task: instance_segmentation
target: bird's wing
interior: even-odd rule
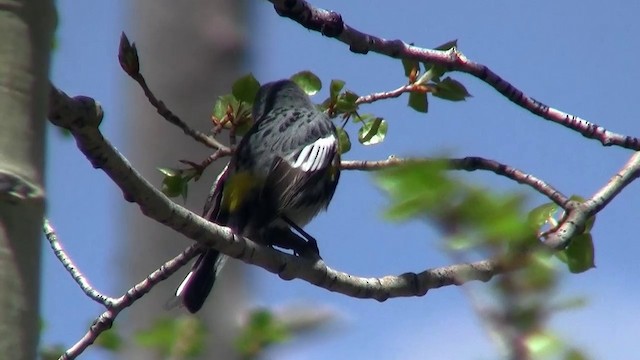
[[[226,261],[227,256],[211,248],[207,249],[203,248],[201,253],[188,274],[178,287],[175,293],[175,299],[182,302],[189,312],[194,313],[198,311],[202,307],[214,284],[218,273]],[[223,224],[226,220],[222,214],[221,203],[224,185],[229,175],[229,164],[226,165],[212,186],[204,206],[203,217],[211,221]]]
[[[339,172],[335,168],[338,157],[338,142],[336,136],[332,133],[307,145],[287,156],[275,158],[265,184],[272,194],[279,194],[280,198],[276,199],[280,204],[281,209],[303,205],[302,199],[307,202],[320,202],[324,203],[327,192],[326,186],[335,186]],[[305,190],[305,196],[299,195]]]
[[[220,211],[220,207],[224,185],[224,184],[228,177],[230,164],[228,163],[218,176],[212,186],[209,193],[204,205],[203,214],[204,218],[214,222],[219,222],[218,218]]]

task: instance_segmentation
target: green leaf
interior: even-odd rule
[[[523,196],[519,194],[494,194],[487,190],[471,187],[460,189],[460,193],[456,195],[462,199],[455,202],[456,208],[455,218],[457,222],[466,224],[487,241],[493,243],[505,243],[504,239],[509,239],[509,245],[516,248],[531,243],[530,230],[523,218],[520,209],[523,202]]]
[[[425,67],[424,81],[420,81],[424,84],[430,81],[433,81],[437,83],[440,82],[440,77],[444,75],[447,71],[447,68],[439,64],[423,63],[424,69]],[[438,50],[445,51],[453,48],[457,46],[457,40],[453,40],[448,42],[434,48],[434,50]]]
[[[242,77],[235,82],[232,87],[232,93],[235,98],[239,101],[244,102],[248,104],[252,104],[260,87],[260,84],[251,73]]]
[[[564,358],[564,360],[586,360],[590,359],[580,350],[576,349],[570,349],[565,353]]]
[[[490,191],[468,184],[454,177],[448,175],[451,164],[448,160],[428,160],[406,162],[397,166],[379,171],[376,179],[380,187],[388,193],[391,203],[386,212],[386,217],[393,221],[402,221],[413,219],[433,221],[448,232],[452,243],[448,245],[453,249],[468,249],[474,247],[501,249],[515,252],[530,249],[532,243],[538,244],[521,211],[525,198],[521,193],[495,194]]]
[[[588,233],[584,233],[573,238],[566,249],[556,253],[556,257],[563,262],[567,264],[569,271],[573,273],[581,273],[595,267],[595,253],[592,236]]]
[[[440,50],[444,51],[457,47],[457,39],[455,39],[445,43],[434,48],[434,50]]]
[[[428,79],[437,82],[441,81],[438,79],[447,72],[446,67],[437,64],[423,63],[425,70],[425,75]],[[445,43],[434,48],[434,50],[446,51],[451,49],[457,47],[457,39],[455,40],[449,41]]]
[[[429,64],[423,63],[424,66],[426,70],[424,75],[429,81],[440,82],[440,77],[446,73],[447,71],[446,67],[436,64]],[[424,81],[423,84],[427,82],[428,81]]]
[[[383,119],[378,117],[371,121],[366,121],[360,129],[358,135],[359,142],[364,145],[374,145],[379,143],[383,141],[386,135],[388,128],[387,122]]]
[[[419,70],[419,62],[415,60],[411,59],[407,59],[403,58],[401,61],[404,69],[404,73],[406,77],[410,77],[411,73],[415,70],[413,69]]]
[[[585,198],[579,195],[575,194],[570,196],[570,200],[574,201],[581,202],[581,203],[585,201]]]
[[[291,79],[293,81],[306,93],[310,96],[314,95],[322,88],[322,84],[320,79],[313,73],[309,71],[302,71],[292,76]]]
[[[153,325],[147,329],[138,332],[134,334],[134,339],[137,344],[143,347],[158,350],[164,357],[171,356],[178,358],[194,357],[202,353],[204,348],[205,330],[204,326],[201,321],[192,316],[183,316],[175,319],[161,318],[155,321]]]
[[[547,223],[549,218],[552,218],[558,210],[560,208],[554,203],[545,203],[531,210],[528,215],[528,220],[533,229],[538,229]]]
[[[259,309],[252,311],[249,315],[249,319],[247,324],[243,329],[236,341],[236,347],[240,353],[245,358],[254,358],[263,353],[266,348],[271,345],[281,343],[289,339],[291,335],[287,328],[267,309]]]
[[[590,232],[594,225],[596,220],[596,215],[594,215],[590,217],[586,220],[584,233],[590,233]]]
[[[334,79],[331,81],[330,88],[330,98],[332,102],[336,102],[340,92],[341,92],[345,85],[345,81],[341,80]]]
[[[560,301],[554,303],[551,308],[555,311],[571,310],[584,307],[587,305],[587,300],[583,297],[571,297],[573,298],[564,299]]]
[[[238,102],[234,96],[230,94],[225,94],[227,95],[220,96],[217,100],[214,106],[213,112],[213,116],[218,119],[223,119],[225,116],[229,107],[233,108],[237,108]]]
[[[557,282],[557,277],[554,270],[554,264],[551,257],[549,256],[547,251],[535,251],[530,258],[528,265],[524,267],[520,273],[529,291],[533,291],[540,293],[551,289]]]
[[[455,234],[455,235],[448,237],[446,243],[449,249],[455,251],[463,251],[471,249],[477,245],[477,241],[467,236],[460,234]]]
[[[180,169],[166,168],[157,168],[157,170],[161,172],[164,175],[170,177],[176,176],[180,176],[182,172],[181,171]]]
[[[108,351],[115,352],[119,351],[122,347],[123,342],[121,336],[117,332],[114,325],[112,328],[100,334],[96,340],[94,344]]]
[[[463,85],[459,82],[448,77],[441,81],[436,83],[433,91],[432,92],[434,96],[447,100],[454,101],[462,101],[471,96]]]
[[[227,129],[234,127],[236,135],[242,136],[250,129],[253,124],[253,120],[251,117],[251,106],[249,102],[237,100],[233,94],[226,94],[218,98],[214,106],[213,113],[213,117],[218,121],[224,121],[223,126]],[[243,96],[249,98],[251,90],[236,90],[239,91],[245,91]],[[248,79],[247,82],[251,82]]]
[[[240,103],[238,107],[235,112],[236,116],[234,120],[235,130],[235,134],[240,136],[244,136],[248,132],[252,126],[255,120],[251,116],[251,106],[246,103]]]
[[[185,201],[188,190],[188,180],[184,178],[182,170],[178,169],[164,168],[158,168],[159,171],[165,176],[162,182],[161,190],[165,195],[169,197],[173,197],[182,196]]]
[[[349,138],[348,134],[342,127],[338,128],[337,129],[339,144],[340,153],[343,154],[347,153],[351,148],[351,142]]]
[[[336,104],[335,108],[338,113],[345,113],[349,114],[355,112],[358,108],[356,102],[359,97],[358,95],[350,91],[346,91],[339,95]]]
[[[323,327],[333,321],[338,316],[335,312],[326,308],[310,305],[307,306],[292,305],[284,307],[281,307],[277,313],[276,318],[279,323],[288,331],[293,335],[298,336],[321,331]]]
[[[425,93],[411,92],[409,95],[408,107],[409,106],[415,110],[422,113],[427,113],[428,111],[428,105],[427,94]]]
[[[364,123],[373,121],[378,117],[372,114],[356,114],[358,115],[352,117],[352,122],[357,124],[358,123]]]
[[[321,103],[320,104],[316,104],[316,107],[319,111],[324,112],[328,110],[330,106],[334,104],[336,102],[331,100],[333,99],[327,98]]]
[[[562,348],[562,341],[556,336],[550,333],[546,332],[537,332],[526,337],[525,341],[525,345],[534,357],[532,358],[541,358],[552,354],[558,351]]]
[[[169,354],[175,341],[176,335],[176,320],[164,318],[158,320],[151,326],[147,329],[139,331],[134,334],[134,339],[137,344],[145,348],[150,348],[159,350],[165,354]]]
[[[422,217],[427,214],[435,214],[446,210],[446,204],[454,199],[454,194],[458,188],[456,183],[446,177],[446,162],[434,162],[430,163],[410,163],[387,169],[378,172],[376,179],[379,186],[389,194],[391,203],[386,212],[386,217],[394,221],[403,221],[413,217]]]
[[[174,351],[174,353],[183,354],[182,358],[192,358],[197,357],[204,352],[206,336],[209,335],[202,320],[193,316],[188,315],[186,316],[181,316],[173,320],[175,322],[176,332],[174,347],[179,347],[180,352]]]
[[[225,103],[223,101],[222,97],[219,97],[215,102],[212,116],[218,120],[222,119],[225,115],[226,109]]]

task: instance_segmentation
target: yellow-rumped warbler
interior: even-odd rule
[[[300,229],[322,210],[326,209],[334,194],[339,178],[340,156],[336,128],[326,114],[317,109],[306,94],[293,82],[288,79],[264,84],[259,90],[253,105],[252,114],[255,123],[241,140],[228,165],[219,177],[205,206],[205,217],[213,222],[230,227],[237,234],[267,245],[276,245],[292,249],[300,254],[298,243],[291,238],[302,239],[291,232],[291,226],[308,238],[308,246],[317,256],[318,250],[314,240]],[[200,309],[213,286],[216,276],[228,258],[214,249],[207,249],[198,258],[187,276],[176,290],[176,296],[180,297],[184,306],[193,313]]]

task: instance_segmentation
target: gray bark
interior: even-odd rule
[[[56,21],[54,2],[49,0],[5,1],[0,0],[0,354],[15,359],[36,359],[40,328],[39,307],[41,234],[44,210],[43,187],[44,152],[45,138],[44,133],[48,100],[48,77],[50,57]]]

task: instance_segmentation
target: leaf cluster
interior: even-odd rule
[[[463,101],[471,96],[462,83],[450,77],[442,78],[447,71],[443,65],[425,63],[410,59],[403,59],[402,63],[405,75],[408,79],[410,84],[418,85],[418,91],[412,91],[409,95],[408,106],[419,112],[426,113],[428,112],[429,103],[427,94],[431,94],[436,97],[450,101]],[[457,44],[457,40],[453,40],[434,48],[434,50],[452,51],[456,51]]]

